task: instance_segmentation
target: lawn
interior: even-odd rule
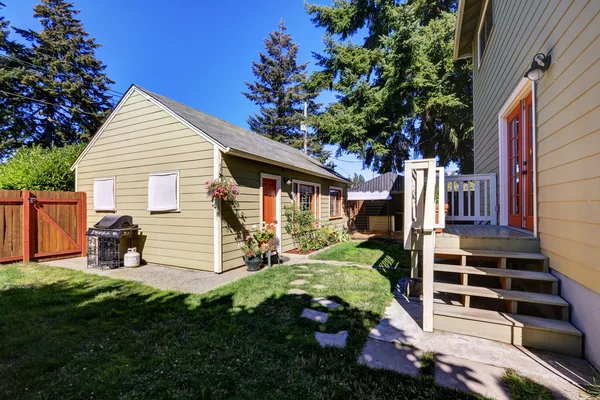
[[[195,295],[159,290],[133,282],[91,275],[80,272],[28,263],[0,267],[0,399],[41,398],[160,399],[166,398],[261,399],[470,399],[477,397],[450,389],[440,388],[427,376],[417,378],[388,371],[371,369],[355,361],[370,329],[377,323],[391,298],[390,289],[402,272],[321,265],[310,265],[304,270],[282,266],[272,268],[202,295]],[[324,326],[299,317],[304,307],[324,308],[310,302],[311,296],[324,296],[343,305],[339,309],[329,310],[330,320]],[[320,347],[314,337],[314,331],[335,332],[343,329],[349,330],[349,346],[344,349]],[[286,294],[298,272],[313,274],[303,287],[309,295]],[[324,290],[311,289],[314,284],[326,285]]]
[[[357,242],[353,241],[339,244],[312,256],[313,259],[342,261],[353,262],[359,264],[396,268],[410,268],[410,252],[404,250],[402,242],[378,239],[371,239],[365,241]]]

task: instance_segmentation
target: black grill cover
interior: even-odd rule
[[[107,215],[102,218],[99,222],[94,225],[95,228],[102,229],[119,229],[128,228],[133,225],[132,216]]]

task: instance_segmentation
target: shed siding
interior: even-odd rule
[[[237,244],[236,237],[240,232],[242,224],[249,230],[253,224],[260,224],[260,174],[263,173],[280,176],[282,181],[281,185],[282,229],[282,248],[284,252],[295,248],[292,238],[285,231],[285,222],[284,207],[292,202],[292,186],[285,184],[283,177],[313,182],[321,185],[321,224],[333,226],[340,229],[347,226],[346,208],[347,189],[345,184],[295,171],[289,170],[284,171],[280,167],[229,155],[223,155],[222,162],[222,172],[224,177],[233,179],[240,188],[239,205],[236,214],[229,205],[222,203],[223,263],[223,271],[238,267],[244,264],[241,252]],[[334,186],[343,188],[344,217],[340,219],[329,220],[329,186]]]
[[[135,244],[142,249],[143,259],[150,262],[203,270],[213,271],[213,205],[206,196],[204,182],[213,177],[213,145],[139,94],[135,91],[126,101],[99,138],[79,163],[77,178],[78,190],[87,192],[88,225],[92,225],[107,213],[93,211],[93,186],[95,178],[116,176],[116,214],[132,216],[141,229],[141,241]],[[180,170],[180,212],[160,213],[151,213],[146,210],[149,173]]]
[[[539,52],[552,54],[552,65],[537,85],[537,138],[538,228],[543,253],[549,255],[551,268],[600,294],[600,240],[600,125],[600,2],[580,0],[565,1],[553,0],[512,2],[494,1],[494,30],[480,68],[474,67],[475,173],[499,173],[498,113],[528,68],[534,55]]]

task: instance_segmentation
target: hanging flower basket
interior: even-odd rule
[[[236,184],[231,180],[223,178],[219,178],[217,179],[208,181],[204,184],[207,191],[208,196],[214,199],[222,199],[229,202],[234,202],[240,193],[238,188]]]

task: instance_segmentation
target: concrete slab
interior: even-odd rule
[[[215,273],[155,264],[149,264],[134,268],[100,269],[87,267],[87,259],[83,257],[42,262],[41,264],[75,270],[90,274],[105,276],[139,282],[163,290],[172,290],[189,293],[204,293],[229,283],[258,272],[250,272],[242,267],[219,274]]]
[[[421,365],[420,360],[423,353],[419,350],[408,346],[404,346],[396,343],[391,343],[375,340],[367,340],[367,341],[358,359],[359,362],[373,368],[393,370],[402,373],[409,374],[415,376],[419,374],[419,370]]]
[[[436,355],[435,379],[437,383],[443,386],[451,387],[469,392],[473,392],[500,400],[510,400],[510,396],[502,380],[505,369],[497,367],[446,355]]]
[[[295,288],[293,289],[288,290],[287,294],[300,295],[304,295],[308,293],[304,290]]]
[[[322,323],[326,323],[328,319],[328,317],[326,313],[311,309],[305,308],[302,313],[301,317],[309,319],[313,321]]]
[[[457,358],[503,369],[514,369],[518,374],[545,386],[553,392],[557,398],[578,399],[581,393],[581,387],[593,382],[593,369],[584,359],[510,345],[485,339],[436,330],[431,333],[422,331],[422,303],[417,299],[396,298],[386,309],[384,317],[380,322],[369,334],[370,338],[388,342],[397,342],[413,346],[423,351],[431,351],[439,355],[449,355]]]
[[[322,306],[333,309],[336,309],[340,307],[340,304],[337,303],[328,299],[321,297],[317,298],[312,298],[311,301],[319,304]]]
[[[299,280],[295,280],[291,282],[290,281],[290,285],[299,286],[299,285],[303,285],[309,282],[305,281],[307,280],[297,279]]]
[[[326,287],[326,286],[321,284],[317,284],[317,285],[312,286],[312,288],[317,289],[325,289]]]
[[[316,339],[320,344],[323,347],[329,346],[334,347],[338,347],[342,348],[346,346],[348,335],[348,331],[341,331],[335,334],[330,334],[318,332],[315,332]]]

